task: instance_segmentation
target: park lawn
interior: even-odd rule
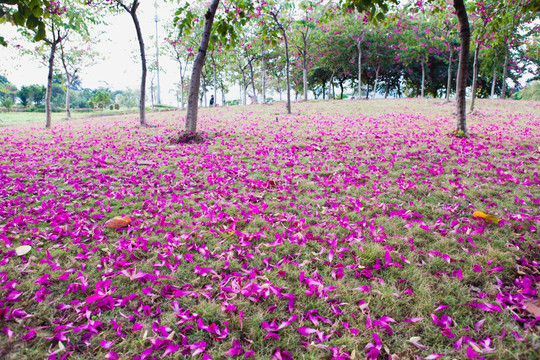
[[[85,359],[226,358],[237,356],[261,359],[418,359],[531,359],[540,357],[536,301],[540,267],[538,225],[540,221],[540,103],[478,100],[478,111],[469,117],[470,139],[452,136],[454,105],[437,100],[409,99],[401,100],[324,101],[293,104],[293,114],[287,115],[283,104],[224,107],[200,110],[199,127],[208,140],[200,144],[169,145],[168,137],[183,126],[182,112],[150,113],[147,118],[154,128],[139,128],[137,117],[130,115],[53,122],[53,128],[3,127],[0,131],[0,359],[53,358]],[[116,216],[129,216],[132,223],[114,231],[103,224]],[[472,215],[476,210],[501,218],[497,224]],[[32,247],[28,254],[16,255],[23,245]]]
[[[41,112],[17,112],[13,111],[11,112],[0,112],[0,127],[21,126],[29,126],[40,127],[45,125],[45,113]],[[100,116],[113,116],[118,115],[118,113],[124,114],[125,113],[137,113],[138,109],[124,109],[119,111],[117,110],[112,111],[110,110],[97,110],[90,112],[80,112],[72,110],[71,115],[72,119],[90,118]],[[52,112],[51,116],[53,124],[66,121],[66,112]]]

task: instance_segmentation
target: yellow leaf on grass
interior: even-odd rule
[[[500,219],[500,218],[497,217],[489,214],[484,213],[480,211],[474,211],[473,214],[474,218],[475,217],[481,218],[487,221],[489,221],[493,223],[499,223]]]

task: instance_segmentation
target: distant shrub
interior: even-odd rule
[[[120,105],[117,103],[114,104],[114,109],[117,110],[121,109],[120,108]]]
[[[109,110],[113,111],[112,110],[114,109],[114,105],[112,104],[109,105]]]

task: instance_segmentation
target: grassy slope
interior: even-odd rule
[[[528,293],[513,284],[516,278],[539,271],[536,266],[518,267],[516,261],[525,257],[532,261],[538,253],[537,235],[539,184],[540,108],[539,103],[480,101],[477,114],[469,118],[472,139],[457,139],[447,134],[453,129],[452,106],[416,99],[385,101],[342,101],[296,104],[292,115],[286,116],[282,105],[202,109],[200,127],[214,139],[199,145],[168,146],[166,140],[181,124],[180,113],[148,114],[156,128],[140,129],[133,115],[57,123],[53,130],[0,128],[0,255],[0,313],[5,325],[0,337],[0,358],[42,358],[54,350],[76,359],[114,357],[131,358],[150,348],[158,359],[169,345],[182,344],[170,357],[179,359],[187,344],[200,344],[214,359],[224,357],[235,339],[256,358],[269,359],[278,349],[298,358],[366,357],[364,347],[378,334],[382,341],[381,355],[392,354],[399,359],[445,354],[445,358],[466,358],[467,351],[484,352],[487,359],[529,359],[538,357],[538,334],[524,329],[513,317],[531,319],[519,304],[510,306],[497,294],[535,297],[534,289]],[[116,215],[130,215],[134,221],[126,230],[106,230],[102,223]],[[498,226],[472,217],[474,209],[502,217]],[[294,316],[293,321],[269,338],[263,322],[280,324]],[[19,258],[12,250],[23,244],[32,246],[31,253]],[[449,324],[437,326],[431,316],[450,316]],[[494,304],[491,312],[464,303]],[[301,335],[299,327],[318,329],[319,334]],[[466,337],[460,350],[452,346],[460,337]],[[200,325],[199,318],[205,325],[218,324],[215,331]],[[424,318],[416,322],[402,322],[408,318]],[[528,339],[521,342],[512,331]],[[133,332],[134,322],[143,327]],[[449,306],[436,312],[440,303]]]

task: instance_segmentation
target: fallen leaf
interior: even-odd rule
[[[474,211],[473,214],[474,218],[475,217],[481,218],[487,221],[489,221],[496,224],[500,222],[500,218],[497,217],[489,214],[484,213],[480,211]]]
[[[15,249],[16,253],[18,256],[22,256],[26,254],[32,250],[31,246],[27,245],[22,245],[24,246],[20,246]]]
[[[118,216],[108,220],[105,224],[105,227],[112,229],[116,229],[128,226],[131,222],[131,218],[126,216],[127,217],[118,217]]]
[[[540,316],[540,299],[534,299],[526,301],[525,300],[524,304],[526,311],[534,315],[535,316]]]

